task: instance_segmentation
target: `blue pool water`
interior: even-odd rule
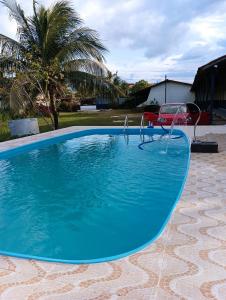
[[[181,132],[177,132],[181,138],[168,141],[165,137],[159,141],[143,144],[142,148],[138,147],[141,143],[143,138],[147,141],[158,138],[163,131],[154,129],[146,130],[144,137],[140,137],[138,130],[129,130],[129,136],[124,136],[121,130],[105,129],[77,133],[27,146],[6,152],[0,154],[0,253],[24,257],[32,257],[46,260],[76,263],[96,262],[114,259],[130,254],[142,248],[158,237],[169,219],[171,213],[181,193],[187,172],[189,160],[189,147],[187,139]]]

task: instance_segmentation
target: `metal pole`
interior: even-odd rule
[[[165,75],[165,105],[167,101],[167,75]]]
[[[214,65],[213,70],[211,74],[211,93],[210,97],[211,95],[210,104],[210,122],[212,125],[213,121],[213,115],[214,101],[215,91],[216,77],[216,73],[218,66],[219,65]]]

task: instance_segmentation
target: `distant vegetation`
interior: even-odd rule
[[[145,80],[141,80],[137,82],[131,87],[131,88],[130,92],[133,93],[135,93],[148,87],[150,87],[151,84]]]

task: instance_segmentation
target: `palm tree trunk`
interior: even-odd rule
[[[56,104],[56,100],[54,90],[51,86],[49,90],[50,102],[50,107],[52,115],[53,115],[54,127],[55,130],[59,128],[58,112],[57,111]]]

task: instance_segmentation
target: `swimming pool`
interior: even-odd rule
[[[176,139],[167,140],[165,131],[158,129],[145,129],[141,137],[138,129],[128,129],[126,136],[121,129],[96,129],[77,132],[23,146],[0,153],[0,253],[14,256],[69,263],[93,263],[117,259],[135,252],[145,247],[159,236],[167,223],[174,208],[181,195],[187,174],[190,155],[189,143],[186,136],[182,132],[177,130],[173,133]]]

